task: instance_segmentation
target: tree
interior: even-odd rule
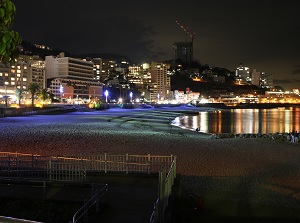
[[[9,0],[0,0],[0,61],[4,63],[5,64],[10,63],[14,63],[18,55],[17,47],[21,44],[22,40],[19,34],[11,29],[15,13],[16,13],[16,8],[14,4]]]
[[[29,92],[31,93],[32,107],[34,107],[34,99],[40,88],[40,86],[36,83],[30,83],[28,89]]]
[[[20,102],[22,98],[22,93],[23,93],[22,89],[16,88],[15,93],[16,97],[18,101],[19,106],[20,106]]]
[[[44,104],[45,100],[46,100],[51,97],[50,96],[50,95],[47,89],[42,89],[39,94],[39,96],[42,101],[42,105],[44,106]]]

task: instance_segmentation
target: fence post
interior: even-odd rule
[[[50,159],[49,161],[49,177],[50,183],[52,180],[52,164]]]
[[[104,156],[105,164],[105,173],[107,173],[107,154],[105,152]]]
[[[149,153],[148,155],[148,174],[150,174],[151,162],[151,157]]]
[[[159,196],[158,211],[157,209],[158,213],[158,222],[163,222],[163,174],[162,172],[163,171],[159,172]]]
[[[126,174],[128,174],[128,159],[129,161],[128,152],[126,155],[125,166],[126,164]]]

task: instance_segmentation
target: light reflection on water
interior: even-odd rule
[[[246,133],[255,134],[259,133],[263,134],[268,133],[272,133],[281,132],[279,133],[290,132],[294,130],[300,131],[300,108],[292,107],[287,108],[261,109],[241,109],[219,110],[215,111],[199,112],[199,115],[186,116],[175,119],[174,124],[184,127],[188,129],[194,129],[199,128],[200,132],[209,133],[235,133],[233,134]]]

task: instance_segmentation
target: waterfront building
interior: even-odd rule
[[[98,81],[94,79],[94,62],[76,58],[66,57],[63,52],[58,56],[46,56],[45,62],[47,85],[50,89],[50,92],[58,99],[81,99],[87,99],[95,97],[102,99],[102,95],[103,85]]]
[[[170,64],[166,64],[161,62],[152,62],[150,67],[151,79],[151,85],[152,85],[151,89],[152,89],[150,94],[152,101],[161,101],[170,99],[172,96],[170,90],[171,90],[170,81]]]
[[[0,99],[2,104],[5,102],[4,98],[7,97],[10,103],[14,103],[16,100],[15,91],[17,88],[22,90],[23,91],[27,91],[29,83],[28,81],[29,73],[29,62],[19,59],[13,64],[6,64],[0,63]]]

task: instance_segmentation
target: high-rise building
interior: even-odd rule
[[[175,55],[175,62],[176,60],[180,60],[184,63],[189,64],[193,61],[193,43],[191,42],[175,42],[173,45],[173,47]]]
[[[273,88],[273,75],[265,72],[261,72],[256,69],[253,69],[252,74],[252,84],[262,88]]]
[[[235,74],[235,78],[237,83],[242,84],[251,84],[252,82],[252,78],[251,76],[249,67],[244,67],[241,63],[237,69],[236,68]]]
[[[151,95],[151,101],[160,101],[170,99],[171,95],[170,76],[170,64],[167,64],[159,62],[152,62],[150,67],[151,79],[152,88]]]
[[[94,73],[94,79],[98,81],[99,82],[101,81],[102,67],[102,59],[100,58],[93,58],[91,61],[93,62],[94,68],[93,67]]]
[[[269,73],[263,72],[261,74],[260,84],[262,88],[272,88],[274,87],[273,80],[273,75]]]
[[[28,83],[35,83],[39,85],[40,89],[42,89],[46,88],[45,73],[45,61],[41,58],[40,57],[35,55],[31,56],[27,55],[20,55],[18,59],[18,61],[22,61],[26,63],[28,63]]]
[[[256,86],[260,87],[261,72],[256,69],[253,69],[252,74],[252,84]]]

